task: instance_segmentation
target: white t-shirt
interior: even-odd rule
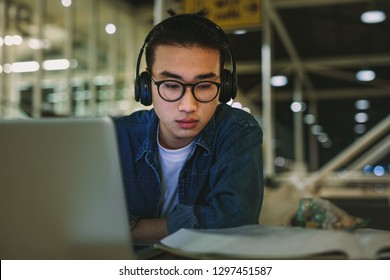
[[[181,171],[188,156],[193,149],[194,143],[190,143],[188,146],[178,149],[173,150],[167,149],[161,146],[158,141],[159,153],[159,158],[161,173],[162,180],[161,184],[162,188],[162,200],[160,208],[160,217],[164,217],[179,203],[178,192],[178,179]]]

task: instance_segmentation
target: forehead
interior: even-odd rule
[[[152,69],[153,73],[156,74],[164,72],[169,72],[179,74],[188,73],[188,74],[213,73],[219,73],[220,69],[220,56],[218,50],[202,48],[196,46],[186,47],[174,45],[160,45],[155,50],[155,57]]]

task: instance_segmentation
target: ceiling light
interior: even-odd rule
[[[275,158],[275,162],[274,160],[276,166],[281,167],[286,167],[287,165],[287,160],[284,158],[279,156]]]
[[[20,73],[33,72],[38,71],[40,67],[38,62],[34,61],[27,61],[25,62],[18,62],[12,63],[11,70],[15,73]]]
[[[106,25],[105,29],[106,33],[110,34],[114,34],[116,31],[116,26],[114,24],[110,23]]]
[[[271,85],[275,87],[280,87],[285,86],[288,82],[288,80],[286,76],[280,75],[276,75],[271,78]]]
[[[72,0],[61,0],[62,5],[65,7],[70,7],[72,3]]]
[[[297,113],[298,112],[302,112],[306,110],[306,104],[304,102],[300,102],[294,101],[296,102],[291,103],[290,108],[293,112]]]
[[[13,44],[16,45],[21,45],[23,41],[23,40],[22,36],[18,35],[14,35],[12,36],[13,40]]]
[[[303,117],[305,118],[303,118],[305,123],[308,124],[314,124],[316,120],[315,116],[312,114],[308,114]]]
[[[386,15],[383,11],[377,10],[373,10],[365,12],[361,15],[361,21],[368,24],[373,24],[383,22],[385,19],[386,21]]]
[[[311,130],[312,134],[317,135],[322,132],[323,129],[321,125],[313,125],[311,128]]]
[[[247,31],[242,29],[243,30],[237,30],[233,32],[235,35],[242,35],[247,33]]]
[[[293,102],[292,104],[291,102],[290,109],[294,112],[300,112],[302,109],[302,107],[300,102]]]
[[[365,133],[367,129],[366,125],[362,124],[356,124],[354,127],[354,132],[357,134],[361,134]]]
[[[356,73],[356,78],[357,80],[366,82],[374,80],[376,77],[376,75],[374,71],[370,70],[361,70]]]
[[[369,117],[367,113],[359,113],[355,114],[354,118],[357,123],[364,123],[368,121]]]
[[[46,70],[65,70],[69,68],[70,67],[70,63],[69,60],[65,59],[55,59],[53,60],[47,60],[43,62],[43,68]]]
[[[4,38],[4,44],[7,46],[12,46],[14,43],[14,39],[12,35],[6,35]]]
[[[321,142],[319,143],[323,146],[322,147],[326,148],[330,148],[331,147],[333,143],[331,139],[326,140],[325,142]]]
[[[368,175],[368,174],[372,173],[373,169],[373,166],[369,165],[365,165],[367,166],[364,166],[363,170],[364,174]]]
[[[21,45],[23,41],[23,38],[19,35],[6,35],[4,38],[0,37],[0,45],[1,47],[4,43],[7,46],[17,45]]]
[[[377,165],[379,166],[375,166],[373,170],[374,175],[379,176],[383,176],[385,174],[385,170],[383,166]]]
[[[371,104],[369,100],[368,100],[360,99],[362,100],[357,100],[355,103],[355,108],[358,110],[365,110],[369,109]]]
[[[50,47],[50,43],[47,39],[43,39],[31,38],[28,41],[28,46],[32,49],[36,50],[43,49],[48,49]]]
[[[327,133],[323,132],[320,132],[317,136],[317,138],[319,142],[324,143],[328,141],[329,141],[329,137]]]

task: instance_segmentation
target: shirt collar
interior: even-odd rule
[[[154,157],[154,153],[158,150],[157,137],[157,132],[159,124],[159,119],[152,108],[152,117],[150,123],[147,127],[147,131],[146,136],[143,142],[138,151],[136,160],[138,161],[141,158],[146,154],[147,160],[151,162]],[[204,128],[194,139],[194,144],[203,148],[208,152],[204,155],[209,155],[211,152],[211,150],[215,136],[216,130],[216,120],[215,116],[219,110],[220,106],[218,106],[214,114],[207,125]]]

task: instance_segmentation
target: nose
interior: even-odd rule
[[[187,86],[186,88],[185,86],[185,92],[181,99],[179,101],[179,107],[178,107],[180,111],[188,112],[192,112],[197,110],[197,100],[193,97],[191,86]]]

